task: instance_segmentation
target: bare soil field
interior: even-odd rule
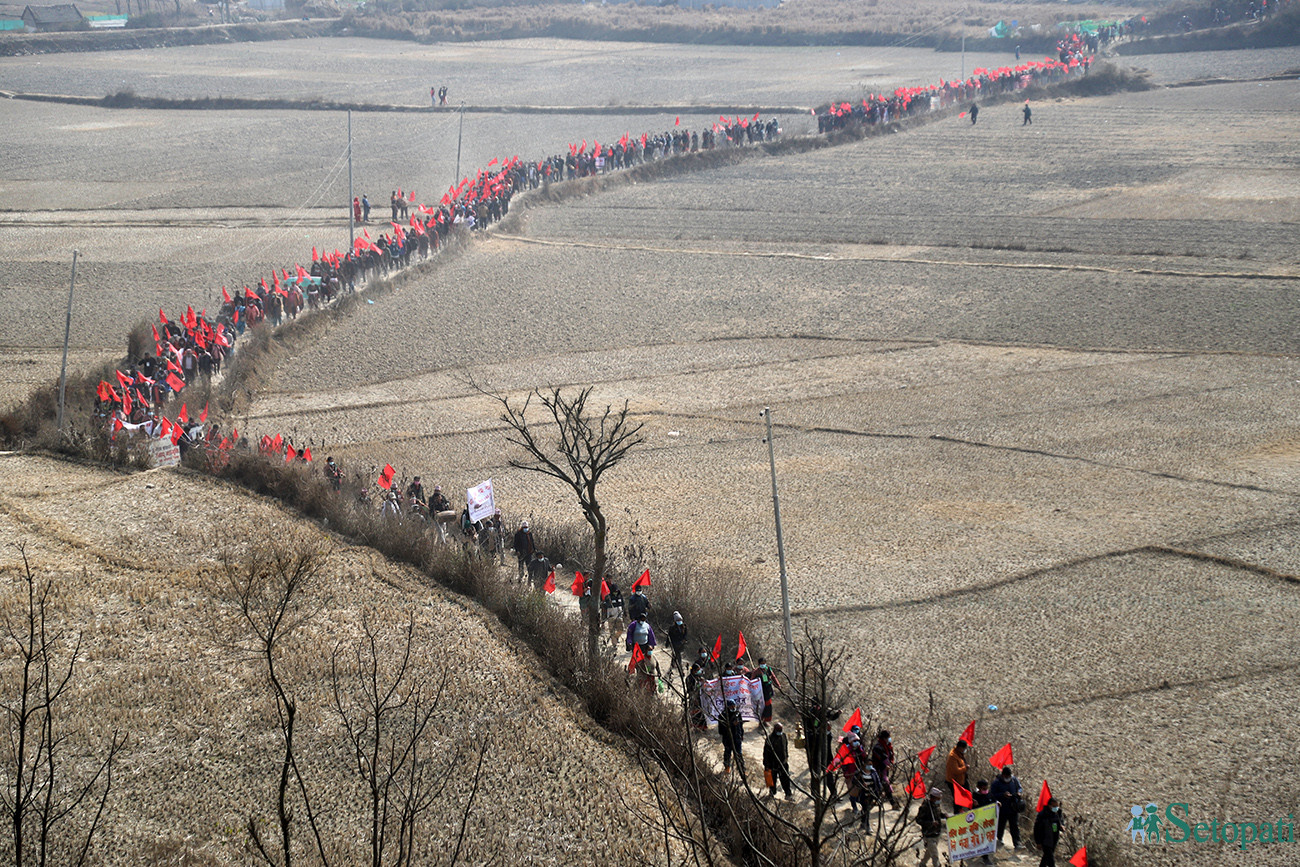
[[[960,76],[961,55],[907,47],[783,47],[707,46],[538,39],[423,45],[391,40],[337,38],[118,52],[88,52],[51,58],[0,58],[0,80],[5,90],[100,97],[127,88],[142,96],[188,98],[212,96],[291,97],[428,106],[430,86],[448,85],[450,105],[608,106],[673,104],[816,105],[828,100]],[[1002,65],[1013,59],[1013,46],[1003,53],[967,52],[967,68]]]
[[[5,575],[5,611],[14,612],[14,572],[22,564],[12,544],[22,542],[36,572],[56,581],[59,605],[84,641],[67,720],[74,743],[101,744],[115,730],[129,738],[96,850],[107,864],[182,863],[247,864],[245,828],[249,814],[272,819],[280,749],[263,669],[239,649],[238,628],[220,596],[217,551],[273,534],[303,533],[333,549],[321,581],[309,591],[307,610],[315,612],[286,651],[282,673],[299,702],[299,747],[309,784],[323,805],[326,840],[350,863],[361,863],[361,802],[330,699],[330,664],[337,646],[347,654],[362,634],[362,616],[397,628],[413,615],[424,669],[450,675],[435,726],[434,749],[446,756],[464,744],[488,740],[493,748],[470,822],[464,863],[604,863],[656,855],[605,820],[621,799],[636,803],[639,772],[620,744],[592,724],[476,606],[422,584],[413,571],[380,558],[369,549],[339,543],[270,502],[197,478],[162,471],[126,476],[39,458],[0,455],[0,571]],[[472,777],[473,763],[459,768],[427,819],[441,856],[450,853]],[[521,780],[527,780],[527,809],[521,806]]]
[[[982,755],[1012,739],[1029,787],[1047,777],[1070,811],[1094,813],[1120,833],[1132,803],[1188,801],[1197,815],[1275,818],[1297,808],[1284,754],[1297,735],[1293,714],[1300,426],[1296,425],[1300,268],[1294,242],[1300,211],[1300,85],[1259,82],[1034,103],[1034,126],[1022,128],[1016,104],[987,108],[976,127],[958,119],[809,154],[768,157],[544,207],[518,201],[512,221],[418,281],[383,297],[282,365],[239,428],[297,434],[363,475],[388,462],[455,492],[491,476],[509,512],[573,520],[578,514],[558,489],[509,469],[500,423],[468,378],[515,394],[537,385],[596,385],[599,398],[630,403],[646,424],[648,445],[608,480],[615,543],[689,544],[707,559],[744,565],[770,601],[763,646],[776,647],[776,559],[760,408],[773,406],[783,514],[798,621],[824,626],[854,654],[845,685],[910,747],[925,747],[982,713]],[[0,320],[6,371],[54,345],[67,273],[55,251],[80,244],[97,301],[77,308],[82,353],[119,347],[125,327],[158,307],[196,303],[251,273],[342,237],[324,202],[339,200],[339,118],[307,112],[123,112],[5,102],[16,122],[0,127],[0,187],[13,210],[0,218],[9,314]],[[367,115],[358,171],[378,201],[389,186],[445,187],[456,132],[448,116]],[[671,125],[672,119],[529,115],[467,120],[467,166],[501,154],[557,150],[570,138]],[[739,102],[768,85],[790,100],[847,86],[811,63],[786,83],[733,57],[739,71],[717,75]],[[1293,864],[1291,851],[1201,845],[1135,851],[1138,864]],[[598,76],[618,46],[590,48],[592,60],[563,45],[564,68],[538,74],[571,81]],[[615,77],[630,92],[697,98],[693,72],[651,88]],[[1238,54],[1195,60],[1222,77],[1253,78]],[[91,86],[95,58],[67,57],[69,90]],[[946,724],[935,732],[925,722],[931,689]],[[910,82],[937,78],[922,57]],[[564,84],[576,104],[590,104],[579,85]]]

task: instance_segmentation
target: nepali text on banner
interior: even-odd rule
[[[961,812],[947,820],[948,846],[949,856],[953,864],[985,855],[992,855],[996,849],[996,834],[998,811],[998,804],[991,804]]]
[[[494,493],[492,480],[490,479],[472,488],[467,489],[467,501],[470,521],[478,521],[492,516],[495,511]]]
[[[761,680],[757,677],[730,676],[707,680],[701,686],[701,707],[709,723],[714,724],[723,711],[727,701],[734,701],[744,720],[757,721],[760,717],[764,702]]]

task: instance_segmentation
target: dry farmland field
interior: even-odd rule
[[[510,514],[576,519],[560,490],[511,470],[497,417],[469,380],[516,395],[538,385],[594,386],[601,400],[629,401],[649,440],[607,483],[615,541],[690,546],[706,561],[742,567],[765,601],[759,641],[777,649],[777,571],[761,408],[771,406],[796,621],[827,631],[850,655],[844,686],[909,748],[925,747],[980,715],[982,756],[1011,739],[1029,787],[1047,777],[1070,811],[1094,814],[1118,839],[1132,803],[1187,801],[1195,816],[1273,819],[1294,811],[1300,540],[1300,252],[1300,82],[1256,80],[1300,66],[1296,51],[1131,58],[1162,82],[1229,77],[1230,83],[1035,103],[1033,127],[1022,127],[1016,103],[986,107],[976,127],[954,116],[896,134],[800,154],[771,155],[554,204],[517,198],[510,220],[284,359],[237,426],[312,438],[358,474],[387,462],[457,492],[490,476]],[[160,307],[214,306],[220,291],[344,242],[341,116],[319,112],[114,110],[5,100],[0,130],[1,358],[8,404],[53,369],[70,248],[82,251],[74,343],[82,360],[119,354],[127,327]],[[74,578],[76,608],[97,623],[117,684],[182,647],[209,648],[192,631],[206,614],[196,572],[209,553],[185,527],[227,521],[291,521],[262,502],[170,472],[120,478],[39,459],[4,457],[3,539],[28,539],[43,567]],[[485,103],[562,106],[728,104],[798,106],[952,74],[954,56],[875,49],[713,49],[695,70],[672,48],[539,42],[459,48]],[[101,95],[138,64],[137,93],[170,96],[284,94],[416,103],[443,68],[406,69],[403,56],[435,49],[327,41],[198,49],[0,60],[7,89]],[[455,117],[443,114],[354,114],[359,188],[381,205],[389,188],[442,191],[454,172]],[[350,548],[339,576],[363,604],[418,605],[432,628],[472,631],[498,651],[493,673],[549,719],[516,746],[543,751],[556,726],[582,726],[459,601],[429,595],[392,567]],[[560,151],[568,141],[671,126],[674,115],[608,112],[467,115],[463,166]],[[158,757],[136,776],[142,791],[199,752],[240,743],[220,687],[153,686],[159,707],[141,722]],[[228,860],[234,843],[208,830],[239,821],[241,758],[213,772],[207,817],[123,832],[115,846],[186,836]],[[1133,849],[1134,865],[1295,864],[1291,849],[1201,845]],[[559,814],[526,832],[550,846],[539,860],[581,864],[610,850],[605,829],[563,834]],[[590,732],[580,749],[607,771],[583,798],[635,783],[627,759]],[[595,763],[550,778],[540,804],[569,798]],[[158,630],[158,648],[114,649],[125,635]],[[103,493],[87,507],[73,494],[82,487]],[[187,714],[190,689],[210,710]],[[351,603],[331,611],[356,629]],[[932,694],[942,727],[927,729]],[[712,117],[682,112],[687,127]],[[792,134],[808,121],[782,116]]]

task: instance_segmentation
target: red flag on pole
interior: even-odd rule
[[[855,726],[861,727],[862,723],[862,714],[860,708],[856,708],[853,713],[843,726],[842,731],[847,732],[851,730]]]
[[[640,644],[635,644],[633,648],[632,655],[627,670],[629,673],[633,672],[640,663],[645,660],[645,656]]]
[[[606,598],[609,594],[610,590],[604,578],[602,578],[601,586],[600,591],[602,600]]]
[[[185,382],[173,373],[167,373],[166,381],[174,392],[180,392],[185,386]]]
[[[546,593],[549,594],[554,593],[556,589],[555,574],[553,570],[549,572],[543,588]]]
[[[965,742],[969,745],[973,745],[973,741],[975,730],[975,722],[973,719],[965,729],[959,739],[966,741]]]
[[[968,808],[973,807],[973,798],[971,792],[953,780],[953,797],[955,806]]]
[[[302,451],[301,455],[304,461],[310,463],[312,460],[312,455],[310,446]]]
[[[186,404],[183,403],[182,407],[178,415],[178,419],[182,424],[186,424],[189,420],[187,408]]]
[[[161,307],[159,311],[159,316],[160,322],[164,325],[168,325],[168,320]]]
[[[680,124],[680,116],[676,116],[675,121],[675,126],[679,126]]]
[[[222,290],[222,294],[224,303],[229,304],[233,304],[233,300],[225,287],[223,285]]]
[[[281,435],[277,433],[271,442],[271,448],[277,453],[281,452],[283,447],[283,440]]]
[[[1044,779],[1037,804],[1036,811],[1040,812],[1046,807],[1052,796],[1048,783]]]
[[[297,456],[297,452],[291,444],[289,444],[286,449],[285,456],[285,462],[287,463],[292,461]]]
[[[1087,867],[1088,862],[1086,850],[1086,847],[1081,847],[1071,858],[1068,863],[1074,867]]]
[[[738,632],[738,650],[736,660],[738,661],[747,653],[747,647],[743,632]]]
[[[206,401],[204,408],[200,414],[199,419],[200,422],[206,422],[208,414],[208,404]]]
[[[395,473],[394,469],[390,464],[386,464],[377,480],[378,486],[386,490],[391,489],[392,484]]]
[[[934,745],[919,753],[918,758],[922,771],[928,773],[929,771],[928,762],[933,755],[936,749]]]
[[[1014,764],[1013,753],[1011,745],[1009,743],[997,751],[989,760],[991,764],[999,773],[1003,767],[1012,765]]]
[[[651,587],[650,571],[647,567],[643,572],[634,582],[632,586],[633,591],[642,586]]]
[[[573,596],[581,596],[584,588],[584,579],[581,572],[575,570],[575,578],[571,586],[571,592]]]
[[[159,435],[162,437],[169,436],[173,426],[169,420],[165,417],[161,417],[159,425]]]
[[[721,653],[722,643],[722,636],[718,635],[709,661],[715,662],[719,661]]]
[[[916,771],[907,786],[905,790],[908,795],[914,799],[919,800],[924,799],[927,793],[927,789],[920,771]]]

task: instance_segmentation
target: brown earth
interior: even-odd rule
[[[386,462],[457,491],[490,476],[511,513],[575,518],[562,491],[512,471],[492,406],[470,389],[468,377],[517,394],[535,385],[595,385],[602,400],[628,400],[647,425],[649,445],[607,482],[620,513],[614,537],[690,543],[707,558],[744,565],[770,601],[762,644],[775,651],[776,574],[767,462],[758,410],[773,407],[783,512],[797,620],[827,627],[854,655],[844,685],[910,748],[952,739],[969,718],[981,716],[980,754],[1013,740],[1027,785],[1047,777],[1070,811],[1093,813],[1119,838],[1131,803],[1189,801],[1196,816],[1275,818],[1296,808],[1284,752],[1294,740],[1296,520],[1300,480],[1295,459],[1299,264],[1295,250],[1300,92],[1294,82],[1263,82],[1035,103],[1034,126],[1021,128],[1017,105],[987,108],[976,127],[956,119],[819,153],[771,157],[541,208],[517,202],[514,233],[494,232],[423,280],[381,298],[283,366],[240,429],[297,432],[363,474]],[[125,320],[216,294],[215,278],[239,282],[340,234],[313,220],[283,233],[285,207],[307,201],[338,156],[338,139],[313,114],[132,112],[9,104],[34,123],[111,124],[9,154],[0,185],[28,209],[46,198],[126,223],[163,206],[189,212],[137,227],[85,227],[75,242],[98,251],[100,301],[86,309],[85,352],[120,345]],[[11,252],[4,294],[33,323],[59,327],[60,263],[49,253],[87,213],[6,215],[0,238]],[[381,148],[365,155],[366,184],[441,189],[450,173],[444,144],[434,166],[404,158],[421,150],[409,117],[365,119]],[[524,118],[491,129],[506,151],[552,150],[612,121]],[[1134,853],[1141,864],[1288,864],[1289,850],[1173,845]],[[141,160],[98,169],[75,157],[94,141],[141,147]],[[238,131],[266,123],[264,141],[295,141],[316,158],[245,144]],[[1236,55],[1196,57],[1198,67],[1251,77]],[[6,316],[0,341],[52,344]],[[205,155],[193,165],[168,167],[178,145]],[[115,126],[164,119],[144,137]],[[499,154],[474,140],[468,166]],[[931,689],[939,706],[937,729],[926,724]]]

